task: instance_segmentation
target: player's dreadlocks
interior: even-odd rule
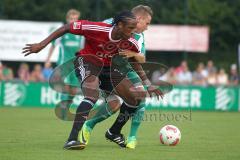
[[[113,20],[112,25],[116,25],[120,22],[127,23],[127,21],[131,19],[135,19],[136,18],[134,14],[130,11],[123,11],[121,12],[115,16]]]

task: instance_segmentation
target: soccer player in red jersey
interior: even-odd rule
[[[114,89],[116,94],[120,96],[124,101],[121,106],[120,113],[112,128],[117,134],[113,134],[109,139],[122,147],[125,147],[125,140],[123,136],[120,132],[121,128],[125,125],[130,116],[135,112],[137,107],[141,100],[136,97],[135,92],[131,92],[129,88],[133,88],[143,94],[142,98],[148,93],[141,87],[135,88],[133,84],[117,69],[111,67],[111,58],[118,54],[119,50],[131,50],[135,52],[140,52],[136,41],[131,36],[136,26],[137,22],[135,17],[132,12],[124,11],[119,14],[115,17],[112,25],[107,24],[100,22],[92,22],[84,20],[80,20],[72,23],[64,25],[51,34],[45,39],[39,43],[32,44],[28,44],[23,49],[23,53],[27,56],[33,53],[37,53],[47,46],[50,42],[66,33],[70,33],[82,35],[85,37],[85,46],[82,50],[78,52],[76,59],[74,62],[76,74],[80,81],[84,98],[78,107],[70,135],[64,146],[65,149],[81,149],[81,144],[78,140],[79,126],[82,126],[92,107],[99,98],[99,88],[104,90],[110,95]],[[156,89],[155,92],[157,95],[161,95],[161,92]]]

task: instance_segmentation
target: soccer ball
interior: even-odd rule
[[[173,146],[177,145],[180,141],[181,137],[181,133],[179,129],[176,126],[172,125],[168,125],[164,126],[162,129],[161,127],[159,135],[160,137],[160,142],[165,145]]]

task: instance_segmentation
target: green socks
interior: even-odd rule
[[[143,120],[145,108],[140,108],[142,109],[137,110],[135,114],[132,118],[131,126],[130,131],[129,137],[133,137],[132,136],[136,137],[138,129],[140,125],[142,120]]]
[[[86,125],[92,129],[94,128],[96,124],[108,118],[116,112],[112,111],[111,107],[110,107],[104,102],[99,105],[95,107],[94,108],[90,113],[89,118],[85,123]]]

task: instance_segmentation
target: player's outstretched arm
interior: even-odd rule
[[[39,52],[48,45],[51,41],[56,39],[65,34],[66,32],[67,34],[70,30],[70,25],[68,24],[65,25],[59,28],[48,36],[48,37],[39,43],[30,44],[26,44],[26,46],[22,49],[22,53],[26,55],[23,56],[27,56],[33,53],[37,53]]]
[[[163,100],[163,96],[165,96],[163,94],[156,86],[152,85],[150,81],[146,75],[146,74],[141,65],[142,64],[136,63],[132,63],[132,65],[133,69],[134,69],[141,79],[144,85],[149,86],[147,87],[148,93],[149,93],[151,97],[155,95],[156,95],[158,99],[159,95]],[[133,58],[132,61],[134,61]]]

